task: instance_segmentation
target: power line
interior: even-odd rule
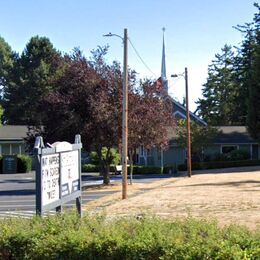
[[[137,50],[133,44],[129,37],[128,38],[128,39],[130,43],[136,54],[139,58],[145,67],[156,77],[156,75],[149,67],[142,58]]]

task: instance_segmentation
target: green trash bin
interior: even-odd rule
[[[2,159],[3,169],[3,174],[13,174],[17,173],[17,156],[15,155],[3,155],[3,161]]]

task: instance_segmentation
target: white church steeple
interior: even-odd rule
[[[163,30],[163,41],[162,52],[162,56],[161,73],[161,79],[163,87],[163,91],[165,95],[168,95],[168,83],[166,75],[166,66],[165,51],[165,47],[164,36],[165,28],[161,29]]]
[[[165,28],[163,28],[163,40],[162,53],[162,57],[161,72],[161,77],[166,79],[166,68],[165,53],[165,47],[164,36]]]

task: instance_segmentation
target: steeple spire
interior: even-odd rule
[[[164,93],[167,95],[168,95],[168,83],[166,75],[166,65],[165,52],[165,48],[164,35],[165,29],[164,27],[162,28],[163,32],[163,41],[162,52],[162,56],[161,73],[161,78],[163,86]]]
[[[165,53],[165,47],[164,36],[165,28],[161,29],[163,30],[163,40],[162,53],[162,57],[161,72],[161,77],[166,79],[166,68]]]

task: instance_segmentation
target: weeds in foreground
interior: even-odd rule
[[[233,225],[220,229],[216,221],[199,220],[189,217],[185,219],[168,220],[153,216],[143,215],[140,217],[135,217],[112,219],[108,219],[105,215],[93,216],[86,216],[81,219],[75,214],[70,213],[65,215],[53,216],[42,218],[36,217],[32,219],[8,219],[0,220],[0,259],[121,259],[260,259],[260,230],[254,231],[250,231],[244,227]]]

